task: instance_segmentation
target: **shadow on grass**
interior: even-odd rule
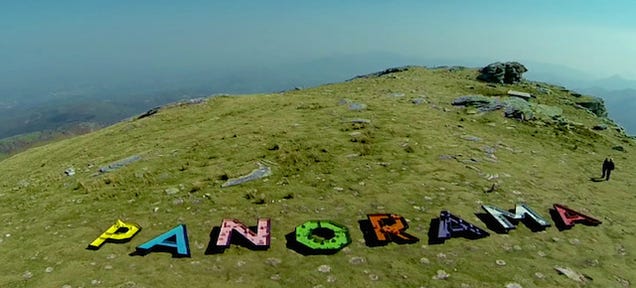
[[[590,177],[590,181],[595,182],[602,182],[607,181],[604,178],[600,177]]]
[[[296,252],[304,256],[313,255],[332,255],[336,253],[342,249],[312,249],[300,243],[296,239],[296,235],[295,231],[292,232],[285,235],[286,241],[286,246],[287,248]]]

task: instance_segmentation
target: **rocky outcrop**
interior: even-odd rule
[[[604,103],[603,99],[598,97],[584,96],[585,97],[581,97],[575,101],[575,104],[579,105],[584,108],[590,111],[599,117],[607,117],[607,110]]]
[[[481,74],[476,78],[486,82],[504,84],[502,83],[510,84],[519,83],[522,79],[522,74],[528,71],[526,67],[520,63],[516,62],[509,62],[503,63],[499,62],[495,62],[488,65],[479,70]]]
[[[517,119],[526,121],[535,119],[548,122],[561,120],[563,111],[561,108],[554,106],[532,103],[520,98],[512,97],[502,100],[498,97],[488,97],[481,95],[466,95],[454,99],[451,104],[455,106],[474,107],[480,112],[488,112],[503,109],[505,117]]]

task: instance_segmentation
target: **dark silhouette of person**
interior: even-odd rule
[[[605,158],[605,159],[602,166],[602,174],[601,179],[605,178],[608,173],[609,162],[609,158]]]
[[[610,158],[607,165],[606,176],[606,181],[609,181],[610,177],[611,171],[615,169],[615,165],[613,161],[614,160]]]

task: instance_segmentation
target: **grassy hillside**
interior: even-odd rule
[[[612,128],[598,132],[589,128],[604,121],[573,105],[571,96],[549,85],[532,83],[490,86],[474,80],[478,73],[473,70],[412,68],[407,71],[278,94],[210,98],[206,103],[169,107],[148,118],[121,122],[96,132],[28,150],[0,162],[0,254],[6,259],[0,267],[0,287],[161,287],[505,287],[513,282],[525,287],[576,287],[582,285],[555,271],[554,266],[567,266],[592,278],[588,287],[625,287],[635,282],[636,214],[632,208],[636,170],[633,142]],[[491,231],[491,237],[475,240],[453,238],[440,245],[428,245],[429,224],[444,208],[483,229],[487,226],[476,217],[484,203],[508,209],[523,201],[547,218],[553,203],[560,203],[604,221],[597,227],[578,225],[563,232],[553,227],[535,234],[522,224],[507,235]],[[532,102],[561,107],[568,124],[553,124],[548,121],[522,122],[504,117],[501,111],[482,113],[449,104],[456,97],[469,94],[503,96],[510,89],[538,94]],[[303,256],[285,247],[285,235],[294,231],[294,227],[312,219],[327,219],[348,227],[353,243],[334,255]],[[254,251],[234,245],[223,254],[205,255],[212,227],[220,225],[223,218],[236,218],[251,226],[260,217],[272,218],[272,242],[268,251]],[[409,233],[421,239],[417,244],[367,247],[357,223],[371,213],[397,213],[409,220]],[[136,247],[179,224],[186,224],[192,257],[174,259],[167,253],[152,253],[145,256],[128,256]],[[84,248],[118,219],[140,224],[144,229],[127,244],[106,244],[95,252]],[[224,179],[242,176],[256,168],[259,161],[272,167],[271,177],[223,189]],[[617,168],[609,182],[590,182],[590,177],[600,177],[601,161],[608,156],[614,157]],[[98,174],[99,167],[132,155],[141,155],[141,160],[113,172]],[[366,104],[366,110],[350,110],[348,102]],[[440,269],[449,274],[447,280],[434,279]],[[537,85],[553,90],[549,95],[537,92]],[[75,176],[65,176],[64,169],[75,167]],[[499,186],[494,192],[483,192],[495,183]],[[366,119],[371,123],[358,123],[352,119]],[[624,152],[613,149],[622,145]]]

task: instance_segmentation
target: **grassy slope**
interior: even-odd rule
[[[612,130],[592,132],[583,128],[571,133],[548,126],[526,124],[503,118],[500,113],[466,115],[463,109],[450,106],[452,98],[471,93],[502,94],[512,87],[492,88],[474,81],[476,71],[417,70],[281,94],[215,98],[204,104],[171,108],[145,119],[123,122],[90,134],[32,149],[0,162],[0,215],[2,219],[0,253],[6,259],[0,267],[0,287],[60,287],[64,285],[114,287],[273,287],[461,287],[501,287],[512,281],[527,287],[576,287],[576,283],[552,270],[555,265],[568,266],[592,277],[594,287],[618,287],[617,277],[636,282],[633,253],[636,249],[633,201],[634,162],[631,143],[624,143]],[[441,245],[427,245],[429,223],[444,208],[485,229],[485,225],[474,216],[483,202],[507,209],[522,200],[545,216],[553,203],[561,203],[605,221],[598,228],[579,225],[562,233],[553,227],[535,234],[522,225],[508,235],[494,234],[483,240],[452,239]],[[341,252],[330,256],[302,256],[286,248],[284,236],[304,221],[313,219],[329,219],[349,227],[353,242]],[[272,218],[272,245],[268,251],[252,251],[235,245],[220,255],[204,255],[211,228],[230,216],[253,226],[258,216]],[[397,213],[409,219],[410,233],[422,239],[418,244],[366,248],[357,221],[377,212]],[[153,253],[141,258],[127,256],[137,246],[181,223],[188,225],[192,258],[173,259],[166,253]],[[141,224],[143,231],[126,244],[105,244],[98,252],[83,249],[118,218]],[[274,174],[266,180],[221,189],[219,177],[226,174],[233,178],[253,170],[258,159],[272,160]],[[485,173],[499,173],[500,190],[488,194],[481,192],[493,182],[456,160],[439,160],[441,154],[462,154],[461,159],[479,159],[473,166]],[[91,177],[99,166],[138,153],[144,159],[115,172]],[[611,154],[618,165],[611,182],[594,183],[588,179],[599,174],[601,160]],[[584,111],[563,106],[565,116],[589,127],[599,121]],[[368,104],[366,111],[351,111],[337,102],[344,98]],[[539,96],[538,102],[554,105],[567,102],[565,96],[557,94]],[[497,163],[484,160],[483,146],[497,146]],[[357,127],[346,121],[353,118],[371,119],[371,124]],[[431,103],[414,106],[409,100],[424,94]],[[431,280],[440,268],[451,274],[448,280]],[[67,177],[61,172],[71,165],[79,172],[73,177]],[[483,141],[473,142],[459,138],[463,135],[479,136]],[[628,154],[609,149],[616,143],[626,147]],[[165,188],[183,187],[176,195],[166,195]],[[245,194],[266,200],[266,204],[254,204]],[[364,257],[364,264],[350,265],[351,257]],[[328,274],[316,270],[323,263],[332,267]],[[266,263],[268,257],[282,260],[277,266]],[[32,279],[23,280],[24,271],[32,271]],[[406,93],[406,97],[390,97],[395,92]],[[429,258],[430,264],[421,264],[421,258]],[[621,246],[628,252],[626,256],[619,254]],[[536,271],[545,275],[545,279],[536,278]],[[498,267],[496,259],[508,263]],[[279,150],[267,150],[278,143]],[[527,91],[529,86],[512,88]]]

